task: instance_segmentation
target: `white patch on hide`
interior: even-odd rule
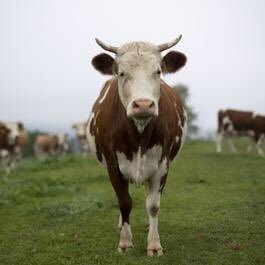
[[[247,133],[248,136],[254,137],[255,136],[255,132],[252,130],[248,130]]]
[[[95,136],[93,136],[90,132],[90,130],[91,122],[94,117],[94,112],[92,112],[89,119],[88,124],[86,128],[86,134],[88,142],[89,148],[92,154],[95,155],[96,155],[96,151]]]
[[[230,132],[234,132],[234,129],[233,124],[231,120],[228,116],[225,116],[222,120],[222,124],[223,126],[227,126],[228,127],[224,130],[226,131],[232,133]]]
[[[107,95],[111,86],[112,82],[111,83],[108,87],[107,87],[105,92],[101,99],[99,100],[99,104],[101,104],[103,102]]]
[[[160,163],[161,156],[162,152],[162,146],[157,145],[146,151],[148,152],[144,153],[146,154],[141,155],[141,149],[139,148],[137,153],[134,153],[132,161],[127,159],[125,153],[117,152],[118,163],[121,172],[125,178],[134,182],[139,185],[144,183],[148,179],[154,175],[159,171],[162,177],[167,171],[167,164],[165,160]]]

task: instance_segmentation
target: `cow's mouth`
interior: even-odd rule
[[[132,118],[133,121],[138,131],[138,132],[142,133],[149,122],[152,118],[151,116],[150,118],[150,114],[149,116],[145,116],[143,119],[143,117],[139,118],[136,118],[134,115]]]
[[[145,111],[140,111],[142,112],[134,113],[133,118],[139,120],[146,120],[151,118],[155,115],[154,114],[153,112]]]

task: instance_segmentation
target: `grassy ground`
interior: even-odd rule
[[[116,252],[118,237],[117,231],[118,213],[116,199],[104,169],[94,159],[70,156],[58,161],[49,161],[43,164],[29,159],[25,160],[19,168],[7,177],[0,171],[0,265],[18,265],[91,264],[171,264],[206,264],[265,265],[265,159],[254,154],[250,155],[243,154],[235,156],[227,152],[219,157],[214,152],[214,145],[209,142],[188,142],[181,155],[172,165],[165,190],[162,197],[160,217],[160,234],[165,253],[163,257],[146,257],[146,229],[147,219],[145,211],[145,196],[144,188],[130,187],[134,203],[131,220],[135,248],[130,252],[121,254]]]

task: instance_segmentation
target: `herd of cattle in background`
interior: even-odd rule
[[[8,172],[12,169],[14,169],[22,157],[22,154],[28,144],[29,140],[29,136],[28,132],[24,126],[21,122],[0,122],[0,157],[2,165],[6,172]],[[57,157],[62,156],[69,152],[70,146],[70,142],[67,133],[59,133],[55,134],[41,134],[37,135],[33,147],[36,158],[41,161],[45,161],[49,157]],[[86,127],[86,122],[81,122],[73,125],[71,128],[75,130],[76,138],[80,146],[80,150],[83,155],[89,154],[89,148],[85,133]]]
[[[249,137],[250,141],[247,151],[249,153],[255,145],[258,153],[263,156],[262,144],[265,137],[265,116],[249,111],[241,111],[228,109],[218,111],[218,126],[216,138],[216,152],[221,154],[223,141],[226,140],[233,154],[238,152],[234,144],[234,137],[243,136]],[[0,122],[0,158],[4,169],[8,172],[16,167],[17,163],[21,160],[23,151],[28,143],[28,133],[22,122]],[[65,155],[69,151],[70,147],[68,135],[65,133],[60,133],[56,134],[41,134],[36,137],[34,148],[34,152],[37,159],[43,161],[52,156],[56,157]],[[89,146],[86,137],[86,122],[80,122],[73,125],[72,128],[75,132],[80,147],[80,151],[84,156],[89,154]]]
[[[216,137],[216,152],[221,154],[223,141],[226,140],[230,148],[233,153],[239,153],[234,144],[234,137],[243,136],[249,137],[250,141],[247,149],[247,153],[251,152],[254,145],[256,148],[259,155],[264,155],[262,145],[265,138],[265,116],[249,111],[241,111],[228,109],[218,111],[218,127]],[[16,167],[17,163],[21,160],[23,151],[26,147],[28,143],[28,133],[22,122],[0,122],[0,158],[2,163],[2,167],[8,172]],[[39,160],[44,161],[49,157],[56,157],[65,155],[70,149],[69,139],[67,133],[59,133],[57,134],[41,134],[36,137],[34,148],[35,157]],[[89,147],[86,135],[86,122],[80,122],[73,125],[71,129],[75,130],[76,138],[79,144],[81,154],[85,155],[89,155]]]

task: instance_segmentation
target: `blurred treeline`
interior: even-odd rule
[[[172,86],[173,90],[180,96],[184,104],[185,109],[187,113],[188,119],[188,138],[195,137],[198,133],[198,125],[197,127],[196,121],[198,116],[196,112],[194,110],[192,106],[188,102],[190,97],[189,88],[185,85],[181,84],[177,84],[177,85]]]

